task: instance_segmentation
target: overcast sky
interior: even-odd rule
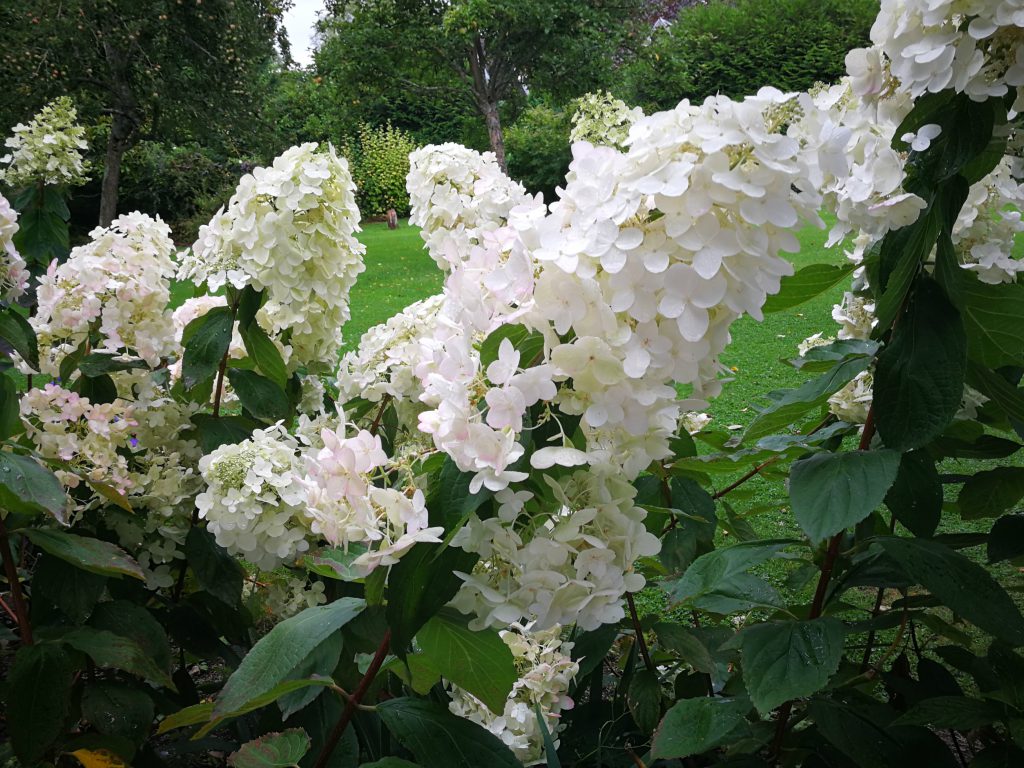
[[[304,66],[312,63],[313,40],[318,13],[324,10],[323,0],[295,0],[293,8],[285,13],[284,20],[291,46],[293,57],[299,65]]]

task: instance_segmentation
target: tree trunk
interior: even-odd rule
[[[109,27],[109,18],[104,26],[103,50],[109,76],[110,110],[112,119],[106,154],[104,173],[101,189],[99,224],[104,227],[109,226],[117,213],[120,173],[123,156],[135,141],[136,134],[142,123],[141,111],[131,84],[131,65],[129,53],[112,42],[114,38]]]
[[[489,138],[490,146],[496,157],[498,163],[502,170],[507,173],[507,168],[503,135],[503,131],[497,104],[492,103],[485,106],[484,111],[484,116]]]
[[[119,183],[122,160],[125,153],[130,146],[134,127],[131,120],[117,111],[113,117],[106,152],[104,174],[102,182],[99,219],[100,226],[108,227],[116,215],[119,192]]]
[[[486,124],[491,148],[501,169],[507,173],[507,169],[503,133],[499,111],[499,91],[498,84],[493,82],[488,71],[485,47],[482,38],[478,37],[469,50],[469,60],[474,100]]]

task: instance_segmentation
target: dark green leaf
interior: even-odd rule
[[[978,751],[970,764],[970,768],[1017,768],[1024,763],[1024,750],[1010,743],[1004,742],[990,745]]]
[[[902,455],[895,481],[885,496],[885,503],[900,522],[916,536],[928,538],[934,534],[940,520],[943,501],[943,491],[939,475],[934,462],[928,454],[923,451],[913,451]]]
[[[229,348],[234,322],[233,312],[227,307],[214,307],[203,315],[190,322],[183,333],[184,346],[182,372],[182,381],[186,390],[192,389],[199,383],[211,378],[217,370]]]
[[[714,500],[701,486],[691,479],[683,477],[673,477],[669,485],[669,495],[672,507],[670,511],[676,518],[676,525],[664,537],[659,558],[670,573],[683,573],[696,558],[712,549],[717,522]]]
[[[126,683],[115,681],[94,680],[87,684],[82,696],[82,714],[100,733],[125,738],[138,747],[147,738],[155,713],[153,701],[145,692],[136,687]]]
[[[256,322],[242,327],[240,332],[247,353],[262,373],[284,391],[288,377],[288,372],[280,351],[264,330]]]
[[[654,758],[681,758],[704,753],[724,743],[745,721],[745,717],[750,708],[750,702],[741,698],[714,698],[702,697],[679,701],[667,712],[654,735],[651,751]]]
[[[917,703],[895,721],[893,725],[914,726],[923,726],[933,728],[954,729],[966,731],[982,727],[1003,719],[1002,708],[993,703],[961,696],[937,696]]]
[[[839,620],[827,616],[806,621],[787,621],[756,624],[739,633],[744,681],[752,702],[761,713],[765,714],[788,700],[810,696],[823,688],[838,669],[843,652],[844,626]]]
[[[596,629],[579,633],[573,637],[574,645],[570,657],[579,664],[577,679],[581,680],[585,678],[602,664],[605,657],[618,636],[618,629],[613,625],[604,625]]]
[[[385,612],[392,631],[392,648],[402,656],[420,628],[455,596],[463,582],[454,572],[470,573],[479,556],[457,548],[422,542],[414,545],[391,569],[389,577],[389,597]]]
[[[789,390],[762,411],[750,424],[743,435],[743,442],[748,443],[770,434],[792,423],[805,414],[824,405],[828,398],[869,367],[871,358],[858,356],[841,361],[827,372],[795,389]]]
[[[818,698],[811,701],[808,706],[808,712],[821,734],[844,755],[861,768],[904,765],[899,759],[900,746],[897,740],[881,726],[875,722],[860,709]]]
[[[967,380],[969,384],[991,400],[1011,419],[1018,422],[1024,423],[1024,391],[1012,384],[997,372],[988,369],[972,361],[968,361]],[[1014,448],[1004,455],[1008,455],[1018,449],[1021,445],[1013,443]],[[990,439],[998,439],[991,436],[985,436]]]
[[[190,418],[197,430],[200,444],[204,453],[211,453],[222,445],[239,443],[251,438],[253,431],[263,426],[260,422],[245,416],[237,415],[216,417],[209,414],[195,414]]]
[[[277,733],[269,733],[243,745],[228,757],[227,764],[233,768],[285,768],[296,765],[308,751],[311,743],[308,735],[300,727]]]
[[[237,319],[241,330],[247,328],[254,323],[257,314],[265,299],[265,291],[262,290],[258,291],[251,285],[246,285],[241,291],[238,297],[238,315]]]
[[[332,603],[307,609],[296,615],[279,623],[252,648],[228,680],[217,699],[215,711],[218,716],[239,710],[255,699],[271,690],[279,683],[328,636],[339,629],[361,612],[365,606],[364,601],[356,598],[341,598]]]
[[[557,748],[553,740],[542,712],[539,704],[534,704],[534,711],[542,737],[544,752],[545,764],[547,768],[561,768],[561,764],[557,754]]]
[[[326,638],[301,662],[288,674],[289,679],[306,679],[317,676],[330,678],[338,664],[345,639],[341,632],[335,632]],[[278,700],[278,706],[282,713],[282,718],[287,719],[292,715],[305,707],[323,692],[323,687],[310,686],[281,696]]]
[[[48,512],[58,519],[63,519],[67,498],[63,486],[57,477],[48,469],[29,457],[0,450],[0,506],[9,511],[27,514],[36,514],[42,512]]]
[[[937,206],[934,202],[912,225],[888,232],[882,242],[880,271],[877,279],[870,282],[881,289],[881,294],[876,303],[877,331],[881,332],[891,327],[919,271],[921,263],[934,246],[941,230],[941,224]]]
[[[840,339],[824,345],[813,347],[799,357],[788,361],[792,365],[798,369],[816,372],[828,371],[838,362],[860,356],[873,357],[878,349],[879,343],[871,340],[851,339]]]
[[[79,627],[62,636],[62,642],[90,656],[97,666],[122,670],[175,691],[175,687],[167,672],[159,668],[154,660],[132,639],[104,630],[100,630],[89,627]]]
[[[94,377],[113,372],[149,368],[148,364],[143,360],[135,358],[126,359],[117,357],[113,354],[101,352],[93,352],[82,358],[78,364],[79,371],[86,377]]]
[[[680,579],[665,583],[664,587],[673,600],[718,613],[727,613],[763,605],[778,606],[781,602],[778,593],[763,580],[746,573],[748,569],[773,557],[781,550],[794,542],[790,540],[766,540],[762,541],[746,542],[715,550],[697,558]]]
[[[100,603],[89,618],[89,625],[97,629],[108,631],[135,641],[161,670],[169,670],[171,666],[171,651],[166,633],[161,625],[145,607],[124,599]]]
[[[358,768],[420,768],[416,764],[400,758],[392,757],[386,757],[371,763],[363,763]]]
[[[24,529],[20,531],[35,545],[48,553],[84,570],[101,575],[117,577],[127,575],[145,581],[145,575],[138,563],[117,546],[98,539],[85,537],[61,531],[44,529]]]
[[[993,526],[987,544],[987,555],[989,564],[1024,557],[1024,514],[1011,514],[999,518]]]
[[[211,533],[204,528],[194,525],[188,532],[185,543],[185,554],[187,563],[204,589],[228,605],[234,607],[239,606],[244,576],[244,571],[239,562],[217,543]]]
[[[421,651],[420,655],[446,679],[477,697],[496,714],[501,714],[514,684],[519,677],[512,652],[495,630],[488,629],[477,631],[470,630],[463,619],[448,612],[442,612],[430,619],[415,635]]]
[[[39,762],[54,743],[64,732],[64,723],[69,713],[71,694],[76,668],[70,657],[58,644],[37,643],[19,648],[8,674],[5,695],[7,706],[7,729],[15,755],[25,765],[34,765]]]
[[[269,379],[254,372],[242,369],[230,368],[227,374],[230,383],[244,408],[256,418],[277,421],[287,417],[290,407],[287,395],[282,388]]]
[[[81,623],[87,620],[106,588],[106,577],[82,571],[61,559],[47,554],[41,557],[36,566],[31,583],[33,616],[42,608],[43,601],[47,601],[58,608],[73,623]]]
[[[635,722],[642,733],[651,733],[658,724],[661,713],[661,688],[657,673],[645,668],[636,671],[631,678],[627,692],[627,703]]]
[[[72,389],[94,404],[107,404],[115,402],[119,397],[116,385],[109,374],[99,374],[91,378],[83,376],[76,379]]]
[[[392,735],[415,756],[417,763],[426,768],[521,768],[521,764],[507,747],[494,735],[472,721],[452,715],[447,707],[430,701],[407,698],[395,698],[377,704],[377,713]]]
[[[890,450],[819,453],[794,463],[790,478],[790,497],[795,518],[808,537],[814,542],[830,537],[865,518],[880,505],[896,478],[900,463],[900,453]]]
[[[927,589],[953,611],[985,631],[1016,646],[1024,644],[1024,619],[1011,598],[986,570],[966,557],[935,541],[930,540],[887,537],[879,540],[886,553],[896,561],[910,577]]]
[[[342,714],[344,703],[337,695],[324,695],[317,698],[313,703],[294,715],[290,720],[290,724],[303,728],[311,738],[312,746],[310,751],[299,764],[301,768],[318,768],[317,760]],[[356,728],[350,727],[345,730],[323,768],[351,768],[359,762],[360,748],[359,740],[356,736]],[[372,718],[374,734],[383,737],[384,732],[377,717]]]
[[[441,525],[449,532],[467,515],[479,509],[482,504],[493,496],[493,492],[485,488],[481,488],[475,493],[469,493],[469,487],[474,475],[470,472],[461,472],[451,458],[446,456],[436,483],[427,504],[431,525]]]
[[[37,339],[33,328],[23,316],[13,308],[2,308],[0,312],[0,337],[8,342],[11,346],[32,369],[36,371],[40,370]]]
[[[21,421],[19,406],[19,394],[11,377],[5,374],[0,374],[0,439],[5,440],[24,431],[24,427]]]
[[[217,715],[214,710],[215,702],[209,701],[187,707],[166,717],[161,721],[157,730],[158,735],[180,728],[195,725],[203,725],[192,738],[201,738],[230,720],[269,705],[286,695],[310,686],[329,687],[335,684],[330,678],[311,678],[299,680],[287,680],[275,686],[262,695],[254,699],[238,710]]]
[[[709,674],[715,671],[715,662],[710,652],[694,633],[679,624],[660,622],[653,627],[661,645],[666,649],[676,654],[686,663],[697,671]]]
[[[967,336],[969,356],[980,365],[995,369],[1005,366],[1020,366],[1024,360],[1024,335],[1020,331],[1020,318],[1024,316],[1024,283],[998,284],[994,285],[983,283],[973,274],[966,270],[961,270],[957,277],[961,312]]]
[[[960,491],[957,502],[962,517],[969,520],[996,517],[1007,511],[1019,502],[1024,495],[1024,467],[1014,467],[1008,466],[980,472],[968,478]]]
[[[887,446],[899,450],[908,450],[923,446],[940,435],[960,408],[966,371],[966,336],[958,313],[934,279],[923,277],[918,280],[908,311],[893,331],[893,338],[879,354],[874,379],[874,410],[878,432]]]
[[[825,264],[813,264],[802,268],[793,275],[782,278],[779,293],[769,296],[762,309],[766,314],[786,310],[799,305],[829,290],[849,275],[857,265],[850,263],[841,265]]]

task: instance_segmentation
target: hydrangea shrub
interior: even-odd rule
[[[348,163],[329,146],[299,145],[250,175],[179,260],[162,221],[137,212],[120,218],[39,279],[40,309],[30,317],[0,309],[0,333],[29,382],[22,393],[8,374],[0,380],[0,534],[14,652],[4,696],[12,750],[19,763],[147,764],[160,750],[231,749],[228,764],[479,766],[558,765],[941,765],[1017,763],[1024,617],[1008,590],[1024,551],[1019,513],[1024,477],[1012,458],[1024,441],[1022,290],[1012,246],[1020,226],[1016,46],[1024,16],[1011,1],[884,0],[872,48],[850,52],[846,78],[803,94],[766,88],[739,101],[721,96],[645,116],[634,114],[576,142],[562,192],[551,206],[500,171],[493,156],[448,143],[413,151],[406,186],[426,248],[445,276],[444,289],[371,330],[338,362],[351,285],[363,268],[355,190]],[[741,432],[723,433],[701,411],[729,382],[719,360],[736,319],[790,309],[849,279],[832,328],[803,341],[790,363],[808,376],[799,388],[768,393]],[[799,536],[759,539],[745,483],[756,477],[783,485]],[[834,215],[829,241],[845,249],[848,263],[791,267],[802,227],[825,227],[822,210]],[[172,277],[192,279],[204,292],[172,312],[167,307]],[[635,594],[654,585],[668,604],[663,614],[638,611]],[[16,249],[5,245],[12,285],[24,285]],[[954,515],[973,521],[975,534],[947,534]],[[213,669],[200,689],[192,673],[200,660]]]

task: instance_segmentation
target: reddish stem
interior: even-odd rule
[[[28,645],[33,643],[32,631],[25,600],[16,566],[12,556],[10,542],[4,520],[0,516],[0,553],[2,557],[5,574],[9,582],[21,639],[23,644]]]
[[[363,698],[372,684],[382,665],[390,647],[391,632],[389,628],[385,633],[373,659],[370,665],[355,691],[348,698],[342,714],[327,740],[315,763],[313,768],[326,768],[332,754]]]
[[[820,574],[808,618],[813,620],[821,616],[823,611],[828,587],[839,553],[845,529],[838,533],[831,539],[824,559],[821,566]],[[778,756],[782,740],[785,734],[792,708],[792,702],[788,701],[779,708],[777,715],[775,736],[772,747],[772,754]],[[875,431],[873,404],[869,409],[859,443],[858,450],[868,450]]]
[[[648,670],[655,673],[655,667],[651,659],[638,614],[632,593],[626,592],[626,598],[639,648],[642,657]]]

